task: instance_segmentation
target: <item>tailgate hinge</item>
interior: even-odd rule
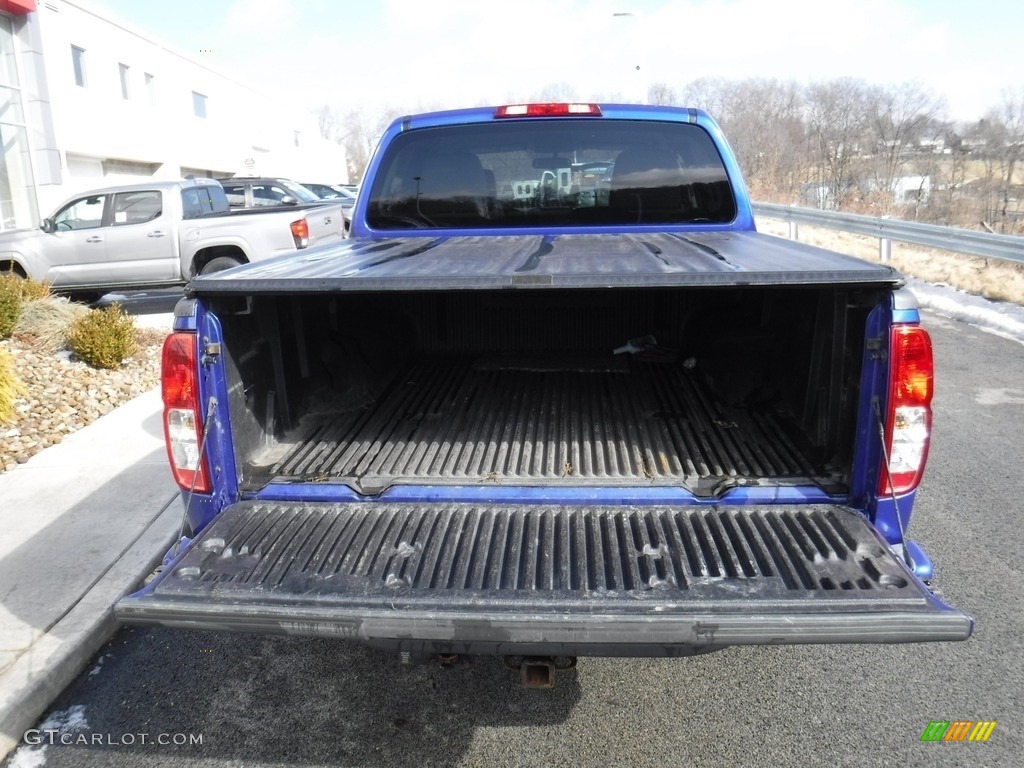
[[[885,338],[881,336],[873,338],[867,338],[865,341],[865,346],[871,360],[874,361],[885,361],[887,356],[887,347]]]

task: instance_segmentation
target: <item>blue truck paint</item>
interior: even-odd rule
[[[428,611],[385,622],[375,606],[362,612],[333,603],[347,596],[283,599],[278,607],[216,600],[208,590],[188,595],[190,573],[217,569],[205,552],[220,552],[225,526],[203,541],[226,511],[283,515],[265,530],[254,516],[235,543],[247,544],[281,534],[274,559],[294,557],[335,516],[387,509],[388,525],[354,534],[345,526],[331,541],[357,536],[345,548],[377,546],[372,561],[401,559],[409,509],[423,508],[428,527],[450,524],[431,515],[495,506],[537,520],[567,521],[575,515],[610,527],[669,509],[698,528],[708,524],[709,545],[738,558],[724,569],[773,571],[812,569],[811,563],[889,556],[883,588],[911,590],[917,603],[910,611],[864,615],[848,607],[835,614],[807,615],[807,606],[753,598],[740,609],[753,611],[729,630],[730,644],[772,642],[896,642],[967,638],[974,621],[936,599],[922,583],[934,577],[933,565],[918,543],[905,538],[916,492],[890,499],[877,495],[882,457],[878,417],[886,412],[890,327],[921,322],[914,298],[890,269],[758,234],[737,162],[716,122],[699,110],[602,104],[603,117],[572,120],[664,121],[696,125],[712,137],[727,171],[737,211],[729,224],[605,225],[471,229],[372,230],[366,223],[373,184],[391,142],[402,133],[492,122],[492,107],[436,113],[397,119],[385,133],[371,161],[354,211],[350,241],[201,278],[191,284],[175,318],[175,330],[197,333],[200,352],[212,344],[198,371],[201,403],[216,402],[204,450],[215,486],[212,494],[193,494],[185,512],[189,538],[165,560],[166,571],[145,589],[118,604],[117,613],[124,621],[325,636],[344,636],[412,652],[512,652],[627,655],[682,654],[724,646],[702,630],[715,617],[700,610],[689,630],[682,623],[654,641],[641,636],[663,632],[654,616],[610,619],[605,627],[578,624],[593,634],[590,641],[546,644],[530,640],[544,623],[543,618],[505,615],[501,603],[478,597],[507,642],[494,642],[466,607],[466,631],[432,630]],[[246,395],[242,382],[229,380],[225,359],[228,343],[216,306],[245,298],[250,313],[264,295],[310,304],[318,297],[345,297],[399,287],[410,295],[448,290],[613,290],[656,285],[673,288],[791,285],[864,287],[888,295],[865,318],[848,482],[834,488],[815,482],[741,482],[700,494],[679,484],[635,482],[627,484],[398,482],[368,492],[328,475],[246,485],[239,465],[231,412]],[[854,528],[844,536],[860,543],[841,555],[839,528],[802,528],[823,505]],[[636,548],[614,558],[640,557],[660,535],[684,535],[637,530],[615,545]],[[755,544],[778,536],[774,557],[794,558],[793,564],[773,563]],[[637,643],[622,647],[622,625],[637,620]],[[437,603],[443,626],[458,619],[459,608]],[[302,572],[326,552],[328,541],[306,555]],[[299,511],[327,515],[314,525],[295,515]],[[690,558],[711,563],[712,552],[693,550]],[[827,572],[816,589],[836,589]],[[288,338],[303,346],[300,322]],[[322,567],[307,576],[311,596]],[[207,579],[233,581],[231,569]],[[245,530],[265,531],[250,541]],[[644,567],[658,570],[657,555]],[[547,519],[551,507],[566,510]],[[612,537],[611,527],[594,535]]]
[[[432,502],[436,501],[504,503],[588,504],[673,505],[690,506],[792,504],[845,501],[844,497],[826,493],[819,488],[803,486],[765,488],[733,488],[713,498],[700,498],[683,488],[670,486],[639,488],[593,487],[582,486],[553,488],[521,486],[500,487],[473,485],[395,485],[374,496],[362,495],[344,484],[301,484],[272,483],[246,498],[270,501],[329,501]]]

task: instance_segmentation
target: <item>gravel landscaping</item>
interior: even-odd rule
[[[58,443],[68,435],[86,426],[115,408],[159,385],[160,349],[167,332],[142,327],[138,332],[139,350],[117,370],[95,369],[76,359],[67,351],[50,354],[36,352],[24,342],[14,338],[0,343],[13,355],[16,373],[24,383],[27,395],[16,399],[14,419],[0,424],[0,472],[11,470],[48,446]]]

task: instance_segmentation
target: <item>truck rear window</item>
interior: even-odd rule
[[[197,185],[181,189],[183,212],[183,218],[188,219],[195,218],[216,213],[226,213],[229,209],[228,202],[221,185]]]
[[[728,223],[736,216],[736,205],[727,172],[710,136],[699,126],[682,123],[571,119],[563,120],[512,121],[421,129],[398,135],[388,147],[372,186],[367,212],[369,227],[382,230],[420,228],[495,228],[712,223]]]

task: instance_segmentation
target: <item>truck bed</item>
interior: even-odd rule
[[[856,397],[860,382],[866,316],[887,293],[861,288],[770,287],[772,288],[399,292],[217,298],[215,304],[223,327],[236,460],[243,489],[255,490],[269,483],[344,483],[360,493],[376,494],[390,485],[677,486],[704,497],[741,485],[803,485],[841,491],[850,477]]]
[[[634,363],[618,356],[601,360],[487,359],[421,359],[402,372],[379,398],[356,410],[304,418],[303,438],[277,448],[286,452],[269,470],[278,479],[343,480],[364,491],[383,488],[392,483],[595,484],[681,484],[699,492],[760,478],[809,478],[826,474],[805,456],[772,410],[724,405],[683,364]]]

